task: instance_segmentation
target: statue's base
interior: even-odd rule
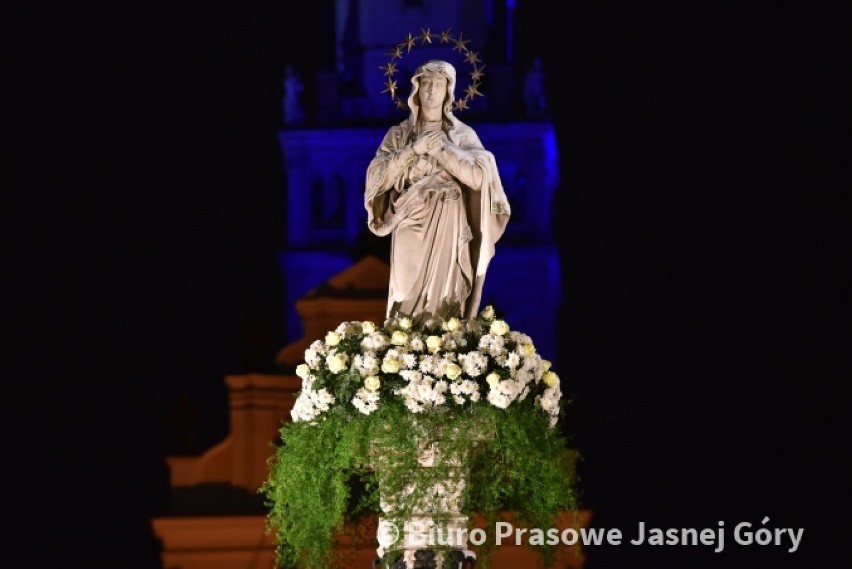
[[[376,559],[373,564],[374,569],[473,569],[476,565],[476,558],[474,553],[468,550],[454,550],[447,552],[428,549],[408,550],[404,557],[399,557],[392,563],[387,560],[391,554],[386,554],[383,559]]]

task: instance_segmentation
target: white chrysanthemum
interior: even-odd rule
[[[562,395],[559,383],[557,382],[555,386],[547,389],[540,395],[536,397],[535,404],[549,415],[549,423],[551,427],[555,426],[558,420],[559,408],[559,403]]]
[[[498,382],[491,382],[491,388],[487,396],[488,401],[493,405],[504,409],[515,400],[520,391],[517,381],[506,379]]]
[[[414,399],[409,397],[404,397],[404,403],[406,407],[411,413],[416,414],[424,411],[425,409],[423,405],[418,401]]]
[[[497,407],[502,409],[506,409],[511,403],[511,399],[507,396],[499,391],[493,389],[488,392],[487,399],[491,404]]]
[[[520,384],[525,386],[534,381],[534,375],[532,371],[527,369],[521,368],[514,373],[514,379]]]
[[[401,360],[401,356],[403,351],[398,348],[394,347],[386,351],[384,355],[385,358],[390,358],[398,360]]]
[[[496,357],[504,352],[505,341],[504,337],[491,334],[486,334],[481,337],[479,343],[478,348],[484,351],[493,357]]]
[[[341,323],[336,327],[335,332],[341,337],[346,337],[351,336],[359,332],[361,328],[360,322],[354,321],[346,321]]]
[[[418,367],[420,371],[426,374],[435,374],[435,365],[437,360],[436,356],[425,355],[421,356]]]
[[[320,414],[329,410],[330,406],[335,403],[334,396],[324,388],[317,391],[311,390],[302,390],[294,405],[291,415],[294,421],[308,421],[312,420]]]
[[[536,353],[530,356],[524,356],[523,361],[522,359],[521,369],[529,371],[533,371],[540,366],[541,358],[539,354]]]
[[[355,354],[353,362],[353,367],[358,371],[361,376],[365,377],[378,374],[380,366],[380,361],[376,356],[375,352],[369,351],[360,354]]]
[[[468,379],[464,379],[460,381],[451,383],[449,388],[455,402],[462,405],[468,398],[472,401],[477,401],[479,398],[479,388],[476,382]]]
[[[482,353],[478,351],[473,351],[466,354],[462,354],[458,358],[461,364],[465,374],[471,377],[477,377],[481,375],[487,367],[488,363],[488,358]]]
[[[438,376],[442,376],[446,375],[446,369],[447,365],[454,362],[454,354],[444,354],[443,357],[436,358],[434,368],[434,375]]]
[[[519,345],[531,345],[534,349],[532,338],[528,335],[522,332],[513,330],[508,333],[507,337],[514,342]]]
[[[501,363],[505,367],[509,369],[516,369],[519,365],[521,361],[521,357],[516,351],[512,351],[506,356],[505,361]]]
[[[386,347],[390,342],[390,338],[380,331],[377,331],[368,335],[363,338],[360,345],[362,350],[367,351],[378,351]]]
[[[402,354],[401,362],[402,360],[402,366],[406,369],[414,369],[418,364],[418,359],[416,355],[409,352]]]
[[[378,405],[380,397],[378,393],[361,387],[356,393],[352,400],[353,406],[360,412],[366,415],[368,415],[378,409]]]
[[[445,393],[447,389],[447,385],[445,381],[439,381],[435,382],[429,381],[422,381],[417,387],[416,396],[420,402],[433,406],[438,406],[444,404],[446,401]]]
[[[317,340],[312,343],[305,351],[305,361],[310,368],[315,370],[320,369],[324,358],[326,354],[325,346],[321,341]]]
[[[411,333],[409,340],[409,344],[408,346],[411,351],[418,352],[422,352],[426,350],[425,343],[421,334],[417,333]]]
[[[402,378],[408,381],[417,383],[422,381],[423,374],[416,370],[402,370],[398,373]]]

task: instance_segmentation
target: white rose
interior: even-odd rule
[[[526,343],[521,346],[521,352],[523,356],[528,357],[534,356],[536,352],[533,343]]]
[[[295,372],[298,377],[305,379],[310,375],[310,369],[308,365],[304,363],[297,365]]]
[[[426,344],[429,351],[434,353],[440,349],[442,345],[442,338],[439,336],[431,335],[426,338]]]
[[[381,384],[380,378],[376,375],[372,375],[365,378],[364,383],[364,387],[368,390],[374,392],[378,390]]]
[[[456,317],[452,317],[443,324],[443,328],[450,332],[454,332],[460,328],[461,324],[460,320]]]
[[[332,373],[339,373],[346,369],[348,361],[348,356],[343,353],[337,353],[327,359],[327,365],[329,369]]]
[[[325,337],[325,344],[332,347],[338,345],[341,339],[339,334],[333,331],[329,331]]]
[[[459,378],[462,372],[462,368],[454,363],[448,363],[445,368],[445,376],[451,380],[455,380],[455,379]]]
[[[488,374],[486,378],[486,382],[493,388],[499,384],[501,380],[500,375],[495,372],[493,372]]]
[[[397,330],[392,333],[391,343],[398,346],[403,346],[407,344],[408,340],[408,333],[401,330]]]
[[[400,368],[400,362],[395,358],[385,357],[382,362],[381,370],[386,373],[397,373]]]
[[[489,305],[482,310],[480,314],[481,318],[487,320],[491,320],[494,318],[495,314],[493,307]]]
[[[412,324],[412,322],[411,318],[407,317],[402,317],[398,322],[399,327],[403,330],[407,330],[411,328]]]
[[[496,320],[491,323],[490,328],[490,333],[498,336],[502,336],[509,332],[509,326],[505,321],[501,320]]]
[[[543,375],[542,380],[547,387],[553,387],[559,384],[559,378],[557,374],[551,371],[548,371]]]
[[[361,325],[362,330],[363,334],[368,335],[373,333],[376,329],[376,325],[371,321],[364,321]]]

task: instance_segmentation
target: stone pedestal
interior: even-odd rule
[[[462,513],[471,460],[478,444],[490,432],[489,425],[482,425],[477,429],[461,432],[457,429],[419,429],[418,417],[412,417],[415,428],[415,440],[411,441],[411,452],[417,452],[416,466],[408,478],[412,481],[399,488],[396,484],[389,490],[385,473],[392,472],[399,476],[397,449],[389,448],[377,443],[373,445],[373,467],[378,474],[382,515],[378,517],[377,536],[378,544],[376,566],[385,569],[456,569],[475,566],[476,554],[468,548],[469,518]],[[441,468],[434,480],[428,481],[431,473],[421,477],[418,470]],[[447,444],[447,440],[463,441],[467,444]]]

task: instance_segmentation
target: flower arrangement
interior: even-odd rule
[[[354,409],[365,415],[375,412],[383,402],[398,399],[412,413],[422,413],[444,406],[467,406],[479,403],[483,399],[495,407],[505,409],[514,402],[532,397],[537,408],[547,415],[551,426],[556,424],[562,395],[559,377],[550,369],[551,364],[537,353],[531,338],[523,333],[511,330],[505,321],[496,318],[492,307],[488,306],[473,320],[433,317],[417,321],[407,317],[388,319],[381,328],[370,322],[343,322],[321,340],[314,341],[305,352],[305,361],[295,371],[303,381],[302,390],[292,411],[293,421],[314,421],[330,411],[346,412]]]
[[[260,489],[270,509],[266,529],[275,530],[278,567],[332,567],[332,548],[345,523],[366,514],[382,513],[382,498],[401,491],[410,497],[393,512],[403,519],[436,482],[453,477],[461,461],[466,467],[461,513],[485,517],[487,533],[502,511],[511,511],[516,526],[547,527],[558,512],[578,507],[573,468],[574,455],[556,426],[563,406],[560,378],[537,352],[530,336],[513,329],[488,306],[473,319],[429,317],[391,317],[380,326],[372,322],[346,321],[309,346],[296,370],[303,383],[292,411],[292,422],[282,424],[274,454],[269,459],[270,475]],[[419,442],[441,439],[443,457],[431,468],[417,468]],[[488,567],[488,545],[479,549],[478,566]],[[554,552],[546,547],[540,550],[546,563]]]

